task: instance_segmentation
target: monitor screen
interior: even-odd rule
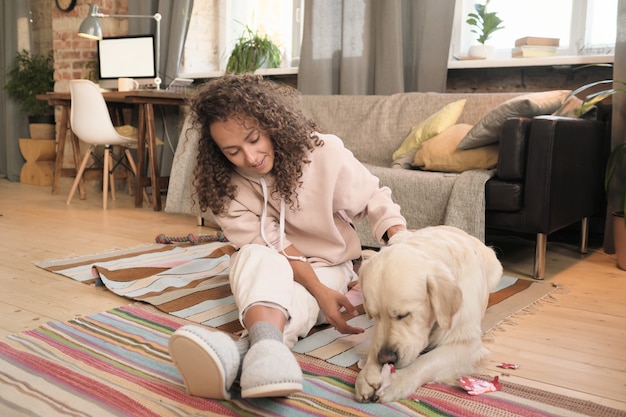
[[[106,37],[98,41],[99,78],[104,80],[124,77],[133,78],[153,78],[156,76],[154,46],[154,35],[137,35],[139,36]]]

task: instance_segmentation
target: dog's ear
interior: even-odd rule
[[[436,320],[441,328],[447,329],[451,328],[453,315],[459,310],[462,302],[463,296],[460,288],[447,268],[439,267],[432,271],[427,280],[427,290]]]

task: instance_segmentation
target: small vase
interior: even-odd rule
[[[474,45],[470,47],[467,54],[471,57],[489,59],[493,57],[495,53],[495,49],[493,45],[486,45],[481,44],[477,45]]]

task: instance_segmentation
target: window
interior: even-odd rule
[[[497,12],[505,28],[494,33],[488,42],[496,47],[496,59],[510,58],[511,50],[516,39],[529,36],[560,38],[559,55],[613,55],[615,46],[617,14],[617,0],[527,0],[521,1],[499,0],[490,0],[488,11]],[[469,47],[475,43],[475,36],[465,22],[469,13],[474,11],[475,0],[456,0],[455,19],[450,50],[451,56],[466,55]]]
[[[193,78],[197,74],[208,74],[221,72],[225,69],[228,58],[236,41],[242,34],[246,25],[254,31],[258,30],[262,34],[266,34],[283,50],[283,67],[298,66],[302,29],[303,0],[212,0],[210,1],[194,2],[191,19],[184,50],[181,75]]]

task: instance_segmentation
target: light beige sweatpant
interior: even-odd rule
[[[239,310],[239,319],[242,325],[245,312],[251,305],[260,304],[277,306],[287,314],[287,320],[283,334],[284,343],[291,349],[300,337],[305,337],[314,326],[325,322],[325,318],[315,298],[300,284],[294,281],[292,268],[285,256],[268,247],[256,244],[250,244],[242,247],[231,257],[230,268],[230,283],[235,302]],[[347,293],[347,286],[353,280],[358,279],[353,269],[352,261],[348,261],[340,265],[315,267],[314,270],[321,283],[343,294]]]

